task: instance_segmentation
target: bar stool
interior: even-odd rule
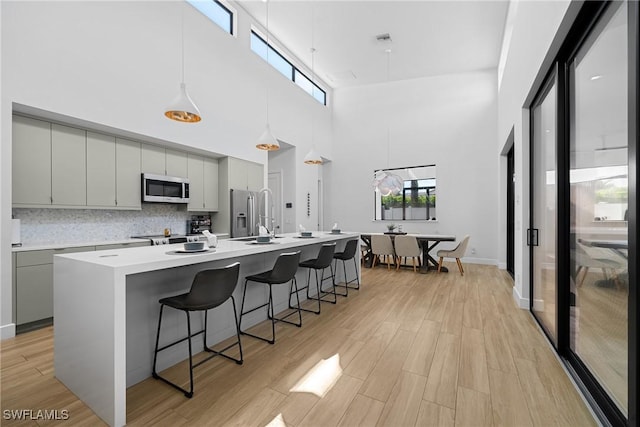
[[[337,296],[335,286],[335,278],[332,265],[333,255],[334,255],[336,243],[330,243],[322,245],[317,258],[306,260],[299,263],[299,267],[308,268],[308,277],[306,286],[296,290],[296,296],[298,299],[298,307],[291,306],[291,292],[289,298],[289,307],[317,314],[320,314],[321,308],[321,302],[329,302],[333,304],[337,304]],[[311,270],[315,271],[316,287],[317,291],[316,298],[318,305],[318,311],[301,308],[299,302],[298,292],[307,289],[307,299],[311,298],[309,293]],[[327,279],[332,279],[332,291],[326,292],[322,290],[322,285]],[[323,300],[324,295],[333,295],[334,301]],[[330,268],[331,275],[325,278],[324,274],[325,268]],[[321,279],[318,278],[318,271],[321,271]]]
[[[334,253],[333,257],[336,261],[336,267],[335,272],[337,269],[338,260],[341,260],[343,264],[344,277],[345,281],[344,285],[335,284],[336,287],[345,287],[345,294],[338,293],[338,295],[347,297],[348,295],[349,284],[355,281],[357,282],[357,286],[350,288],[358,290],[360,286],[357,264],[355,257],[356,251],[357,253],[358,240],[349,240],[346,244],[343,251]],[[355,278],[347,282],[346,261],[352,259],[353,259],[354,266],[356,274]]]
[[[222,356],[239,364],[243,364],[243,356],[234,298],[232,294],[236,286],[239,274],[240,264],[237,262],[224,268],[203,270],[197,273],[192,283],[190,291],[187,293],[165,298],[158,300],[161,305],[160,310],[154,355],[152,376],[181,391],[190,399],[193,395],[193,369],[198,366],[216,356]],[[236,327],[237,341],[218,351],[209,348],[206,341],[207,333],[207,316],[208,310],[218,307],[231,298],[234,314],[234,323]],[[186,340],[188,341],[189,357],[190,389],[189,391],[162,377],[156,371],[157,354],[160,352]],[[188,336],[158,349],[163,310],[165,306],[184,311],[187,317],[187,328]],[[191,338],[203,333],[204,350],[212,355],[194,365],[192,358],[192,345]],[[191,332],[190,311],[204,311],[204,329],[193,334]],[[236,359],[222,353],[235,345],[239,346],[240,358]]]
[[[300,251],[285,253],[280,254],[272,270],[245,277],[245,284],[242,302],[239,326],[241,334],[250,336],[267,342],[270,344],[275,344],[275,322],[277,321],[291,324],[301,328],[302,324],[302,317],[300,309],[297,309],[299,319],[298,324],[284,319],[296,313],[296,311],[292,312],[281,318],[274,317],[274,308],[272,292],[272,286],[291,282],[290,289],[290,295],[295,287],[297,298],[297,282],[295,277],[298,267],[300,256]],[[250,313],[268,305],[267,313],[268,317],[272,322],[272,337],[270,340],[241,330],[241,324],[243,315]],[[246,295],[247,285],[249,281],[258,283],[267,284],[269,288],[269,297],[267,303],[261,305],[244,312],[244,306]]]

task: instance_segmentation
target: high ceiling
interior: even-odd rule
[[[302,1],[272,0],[268,2],[253,0],[240,0],[236,2],[265,28],[268,5],[270,35],[284,45],[310,69],[312,38],[315,49],[315,73],[328,84],[335,88],[399,80],[493,68],[498,64],[509,1],[352,1],[330,0]],[[378,42],[376,36],[385,33],[390,34],[392,42]],[[389,73],[387,73],[387,54],[385,50],[390,48]]]

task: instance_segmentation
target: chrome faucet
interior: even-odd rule
[[[258,205],[259,207],[263,206],[264,193],[268,193],[269,209],[267,215],[266,205],[265,208],[265,215],[260,214],[259,216],[258,227],[262,225],[264,219],[264,226],[271,235],[271,236],[275,238],[275,221],[274,210],[275,208],[272,191],[268,188],[262,188],[258,193]],[[270,226],[268,226],[267,219],[269,219]]]

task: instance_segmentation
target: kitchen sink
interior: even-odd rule
[[[257,236],[254,236],[250,237],[236,238],[230,239],[234,241],[248,242],[257,240]],[[275,236],[271,238],[281,238],[284,236]]]

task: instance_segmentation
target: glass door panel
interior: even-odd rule
[[[617,4],[612,6],[589,36],[570,64],[570,136],[571,292],[570,347],[624,414],[628,416],[628,305],[629,286],[627,266],[628,231],[627,224],[628,200],[628,118],[627,7]]]
[[[538,103],[533,107],[532,128],[532,232],[530,236],[530,240],[532,255],[532,311],[553,342],[557,345],[557,289],[556,256],[557,194],[556,178],[557,152],[556,129],[557,87],[555,81],[550,84]]]

